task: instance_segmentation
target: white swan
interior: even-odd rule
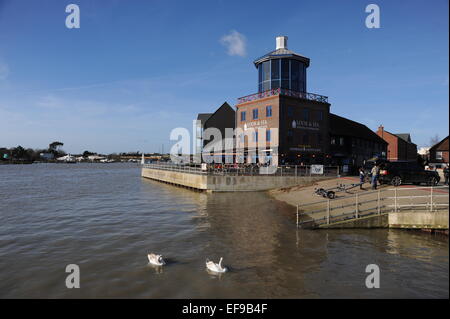
[[[219,273],[223,273],[227,271],[227,269],[226,267],[222,267],[222,262],[223,258],[221,256],[219,263],[215,263],[212,261],[206,260],[206,265],[207,269],[213,272]]]
[[[150,254],[148,254],[148,259],[150,263],[154,265],[159,266],[165,265],[165,261],[163,259],[161,255],[157,255],[152,253]]]

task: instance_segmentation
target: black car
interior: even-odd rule
[[[435,171],[426,170],[422,167],[416,162],[410,162],[399,161],[395,162],[387,162],[380,164],[379,179],[380,184],[391,184],[397,186],[410,183],[418,185],[422,183],[431,186],[435,186],[439,183],[440,179],[439,174]]]

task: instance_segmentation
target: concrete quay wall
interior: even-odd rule
[[[261,175],[245,176],[223,175],[225,176],[215,175],[197,174],[186,172],[175,171],[146,168],[142,168],[141,176],[143,177],[167,183],[199,190],[214,192],[258,191],[268,190],[277,188],[288,187],[299,185],[307,185],[320,180],[328,179],[331,177],[319,176],[297,176],[281,176]]]
[[[449,210],[442,210],[444,211],[431,212],[421,211],[403,212],[389,213],[389,228],[405,228],[412,229],[416,228],[425,229],[448,229],[449,221]]]

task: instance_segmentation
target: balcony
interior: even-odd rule
[[[325,103],[328,103],[328,97],[316,94],[304,92],[300,92],[294,91],[288,89],[280,88],[276,88],[278,89],[273,89],[259,93],[254,94],[238,98],[237,101],[239,105],[243,103],[260,99],[272,96],[282,95],[299,98],[307,100]]]

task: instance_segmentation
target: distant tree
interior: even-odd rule
[[[86,157],[97,154],[86,150],[85,150],[82,155],[82,156],[86,158]]]
[[[52,150],[57,151],[60,146],[61,148],[64,144],[64,143],[57,141],[50,143],[49,146],[49,150]]]
[[[26,159],[26,155],[27,153],[25,149],[20,145],[16,147],[11,149],[11,154],[14,159]]]
[[[438,143],[440,140],[439,136],[437,133],[436,135],[430,138],[429,146],[431,147]]]
[[[48,152],[53,154],[55,157],[62,156],[66,153],[60,149],[64,144],[64,143],[57,141],[55,141],[51,143],[50,142]]]

